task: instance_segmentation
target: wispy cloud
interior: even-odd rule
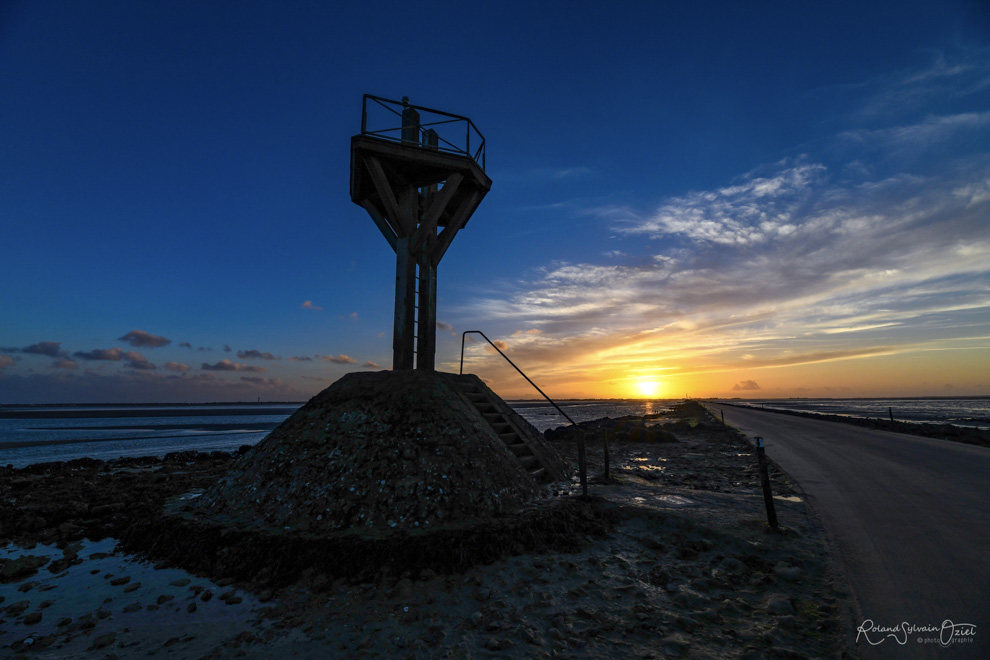
[[[310,300],[305,300],[300,306],[301,309],[318,310],[322,310],[323,308],[319,306],[314,305],[314,303]]]
[[[947,99],[964,99],[990,86],[990,47],[970,47],[961,45],[951,52],[934,51],[929,61],[923,65],[894,72],[876,78],[860,85],[866,92],[866,98],[857,112],[858,118],[865,120],[880,119],[888,120],[893,115],[922,112],[936,102],[943,102]]]
[[[169,361],[164,364],[163,368],[167,370],[182,373],[188,372],[190,368],[187,364],[181,363],[174,361]]]
[[[0,369],[13,366],[17,363],[12,357],[5,355],[0,355]]]

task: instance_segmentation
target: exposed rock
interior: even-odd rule
[[[6,582],[25,578],[35,574],[40,567],[48,563],[49,559],[45,557],[30,555],[25,555],[15,559],[5,560],[0,560],[0,580]]]
[[[774,567],[774,572],[783,579],[790,581],[798,580],[801,576],[801,568],[794,566],[790,566],[781,562]]]
[[[767,604],[767,609],[770,613],[779,615],[792,614],[794,611],[793,605],[788,597],[780,594],[775,594],[770,597]]]

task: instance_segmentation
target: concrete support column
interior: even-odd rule
[[[433,371],[435,367],[436,337],[436,304],[437,278],[436,267],[431,264],[427,254],[420,265],[419,280],[419,311],[417,351],[417,360],[416,369],[426,371]]]
[[[393,340],[393,370],[410,370],[414,368],[415,323],[415,311],[416,261],[410,254],[410,236],[397,237],[396,246],[396,277]]]

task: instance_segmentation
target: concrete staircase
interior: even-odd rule
[[[474,375],[455,376],[458,388],[464,397],[484,418],[502,440],[520,464],[533,478],[538,483],[542,483],[552,480],[550,476],[542,465],[530,446],[510,422],[491,398],[488,391]]]

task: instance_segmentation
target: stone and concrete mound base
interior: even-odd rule
[[[201,495],[172,501],[161,519],[132,529],[125,543],[190,568],[242,578],[245,571],[255,571],[282,583],[308,566],[333,575],[357,575],[388,566],[432,566],[434,570],[451,570],[513,552],[565,543],[602,527],[594,508],[551,496],[567,488],[571,468],[531,425],[524,421],[475,376],[413,371],[351,373],[321,392],[233,464],[229,471]]]

